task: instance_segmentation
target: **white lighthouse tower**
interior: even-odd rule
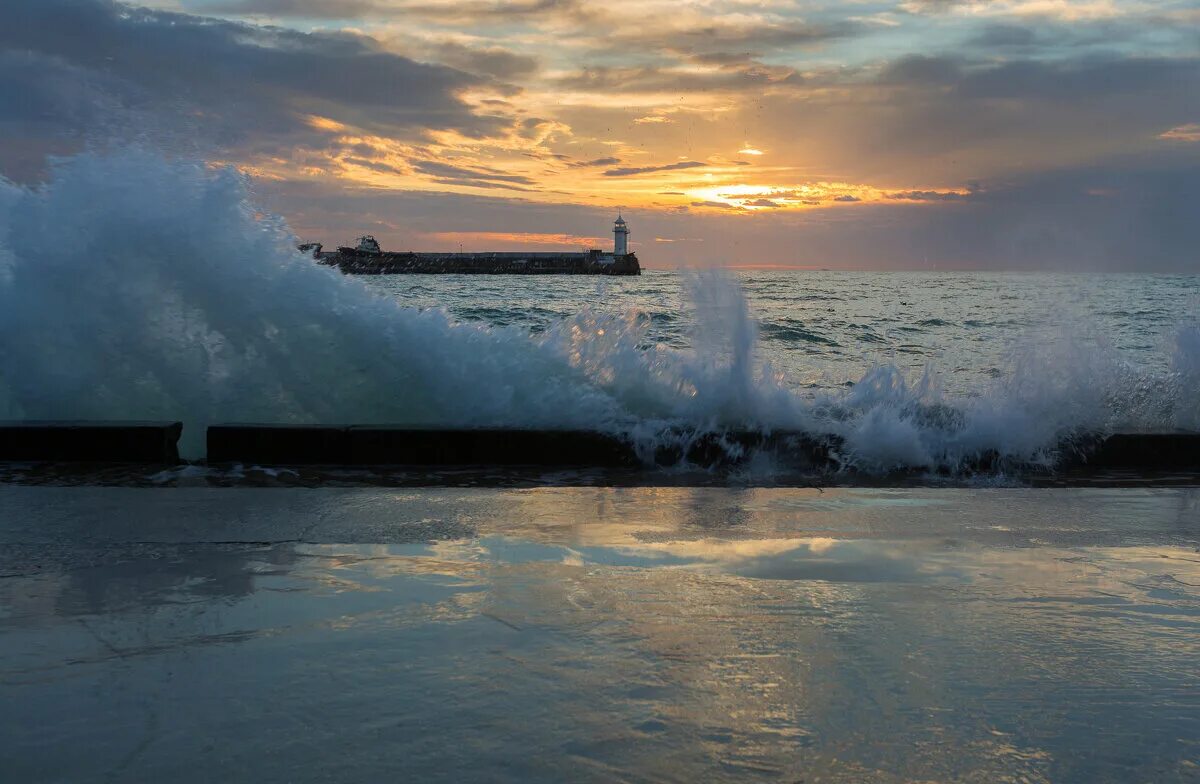
[[[614,237],[614,256],[623,256],[628,254],[628,237],[630,232],[623,218],[619,212],[618,217],[615,222],[613,231]]]

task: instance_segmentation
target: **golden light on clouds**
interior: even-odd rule
[[[314,115],[309,115],[306,119],[308,125],[317,130],[332,132],[342,132],[347,130],[347,126],[337,121],[330,118]]]
[[[745,141],[731,145],[721,132],[709,138],[693,136],[679,128],[680,118],[695,126],[697,114],[687,111],[634,117],[618,129],[543,117],[515,116],[500,122],[496,131],[482,136],[451,129],[425,132],[424,143],[412,143],[375,134],[323,116],[306,115],[305,124],[331,137],[325,149],[297,152],[294,157],[265,159],[242,166],[257,176],[275,179],[300,176],[342,181],[351,186],[388,190],[472,194],[518,198],[533,202],[614,207],[620,204],[628,209],[735,213],[748,214],[840,208],[903,199],[908,205],[968,196],[966,190],[941,188],[901,192],[871,184],[834,179],[791,179],[799,170],[785,162],[769,166],[756,165],[768,150]],[[602,247],[607,239],[559,232],[435,232],[422,235],[434,248],[479,247],[513,244],[552,247]],[[1189,125],[1164,133],[1162,138],[1185,139],[1192,131]],[[650,126],[649,135],[630,134],[632,128]],[[720,147],[737,149],[732,157],[716,152]],[[662,145],[690,148],[687,154]]]
[[[1174,127],[1160,134],[1158,138],[1166,140],[1179,141],[1193,143],[1200,142],[1200,123],[1190,123]]]

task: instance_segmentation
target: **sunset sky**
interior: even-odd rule
[[[298,236],[332,245],[374,232],[385,248],[422,250],[611,247],[611,221],[622,207],[644,266],[764,264],[849,268],[958,268],[1200,271],[1200,2],[1119,0],[925,0],[826,2],[754,0],[580,0],[153,0],[140,7],[98,0],[3,0],[0,17],[0,173],[22,183],[46,177],[45,155],[128,139],[237,166],[252,174],[259,199],[286,217]]]

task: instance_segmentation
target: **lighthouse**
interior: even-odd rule
[[[623,218],[619,213],[614,225],[613,233],[614,235],[614,256],[623,256],[628,254],[628,242],[629,230]]]

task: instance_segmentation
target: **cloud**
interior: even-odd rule
[[[414,170],[436,178],[437,182],[449,184],[461,183],[474,185],[480,187],[479,183],[488,183],[484,187],[505,187],[510,184],[533,185],[534,181],[526,176],[509,174],[487,167],[459,166],[432,160],[414,160],[409,162]]]
[[[878,82],[882,84],[917,85],[935,85],[953,83],[959,79],[961,71],[957,62],[951,58],[920,55],[907,55],[891,62],[879,73]]]
[[[770,208],[779,208],[781,205],[769,199],[763,198],[759,198],[754,200],[743,202],[743,206]]]
[[[967,99],[1012,99],[1079,102],[1101,96],[1137,95],[1194,97],[1200,89],[1200,60],[1193,58],[1140,57],[1136,58],[1091,57],[1083,59],[1055,62],[1029,60],[1009,62],[964,73],[956,86],[957,95]]]
[[[1180,156],[1135,156],[1106,164],[1037,173],[980,188],[952,209],[917,209],[906,227],[904,247],[926,250],[931,256],[983,268],[1149,270],[1195,271],[1200,268],[1200,225],[1194,218],[1194,205],[1200,202],[1200,166]]]
[[[993,24],[987,26],[980,32],[972,36],[968,41],[968,45],[989,48],[1004,48],[1024,49],[1034,46],[1038,39],[1037,29],[1020,25],[1006,24]]]
[[[979,16],[1045,17],[1073,21],[1104,20],[1139,13],[1144,4],[1115,2],[1111,0],[907,0],[900,5],[903,10],[916,14],[939,14],[963,12]]]
[[[671,93],[701,91],[725,91],[734,92],[758,90],[770,87],[789,87],[798,85],[803,81],[792,68],[751,64],[744,66],[715,70],[697,70],[685,67],[663,66],[624,67],[594,66],[558,78],[556,85],[560,89],[598,93],[624,92],[629,93]],[[635,123],[671,123],[673,119],[661,114],[650,114],[636,119]]]
[[[585,168],[592,167],[609,166],[617,164],[621,162],[621,158],[611,157],[604,157],[586,161],[576,161],[567,165],[572,168]]]
[[[713,208],[717,209],[728,210],[741,209],[737,205],[711,200],[705,200],[701,201],[693,201],[690,206],[697,207]]]
[[[952,191],[945,192],[926,190],[922,191],[914,190],[888,193],[885,197],[892,200],[925,202],[940,201],[959,201],[967,199],[971,195]]]
[[[861,200],[860,198],[852,195],[844,194],[833,198],[832,201],[837,202],[849,203],[860,202]]]
[[[1192,143],[1200,142],[1200,123],[1189,123],[1171,128],[1157,136],[1161,139]]]
[[[469,135],[483,135],[504,126],[501,119],[476,114],[458,95],[463,91],[489,82],[450,67],[423,64],[384,50],[371,38],[341,33],[308,33],[135,8],[106,0],[4,0],[0,8],[0,92],[26,85],[15,105],[58,134],[105,133],[179,136],[189,144],[208,144],[223,148],[283,148],[320,136],[305,118],[314,113],[378,132],[418,137],[430,129],[446,129]]]
[[[603,172],[604,176],[611,177],[620,177],[659,172],[679,170],[701,167],[705,165],[704,163],[695,161],[684,161],[670,164],[655,166],[618,168],[607,170]]]
[[[421,52],[433,61],[475,74],[489,76],[499,80],[507,80],[530,75],[539,69],[539,62],[536,57],[517,53],[501,47],[473,47],[452,41],[438,40],[424,48]]]
[[[580,3],[573,0],[513,0],[497,2],[467,0],[443,3],[435,2],[411,2],[407,0],[183,0],[182,4],[190,10],[201,13],[248,16],[290,17],[333,20],[400,15],[407,15],[448,22],[465,22],[479,20],[518,19],[580,8]]]
[[[806,72],[807,86],[757,96],[754,105],[740,108],[728,118],[739,137],[752,127],[756,146],[773,150],[773,163],[788,163],[792,150],[804,150],[806,158],[850,181],[878,184],[883,171],[891,182],[913,182],[919,191],[973,177],[991,177],[1019,166],[1022,171],[1087,165],[1164,142],[1155,138],[1166,130],[1197,122],[1195,96],[1200,94],[1200,57],[1136,58],[1090,52],[1072,58],[977,60],[964,56],[904,56],[871,71],[840,69]]]
[[[961,6],[974,4],[978,0],[907,0],[900,6],[911,13],[940,13],[952,10],[957,7]]]
[[[724,55],[731,50],[744,48],[749,51],[758,52],[814,45],[854,34],[860,28],[857,24],[845,21],[830,25],[817,25],[795,20],[763,20],[743,21],[743,18],[709,18],[701,23],[674,26],[661,26],[641,25],[628,28],[616,37],[622,43],[634,43],[692,54],[701,53],[713,53]]]
[[[343,163],[371,169],[378,172],[388,174],[406,174],[406,171],[395,166],[385,163],[351,156],[347,156],[340,159]]]
[[[186,9],[203,13],[214,14],[252,16],[267,16],[280,18],[293,17],[302,17],[314,19],[348,19],[373,15],[395,10],[395,5],[375,0],[183,0],[182,5]]]

